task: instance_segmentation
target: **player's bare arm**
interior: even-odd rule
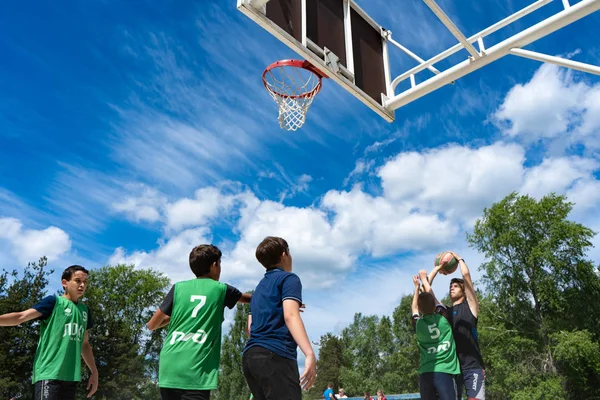
[[[89,398],[97,391],[99,378],[94,356],[93,351],[91,345],[89,341],[88,331],[86,330],[82,347],[81,355],[84,361],[90,370],[90,375],[86,389],[89,391],[87,397]]]
[[[250,338],[251,330],[252,319],[252,315],[250,314],[249,313],[247,321],[246,334],[248,338]]]
[[[474,287],[468,266],[462,258],[457,254],[453,252],[453,256],[458,260],[460,268],[461,273],[463,277],[465,289],[465,295],[471,311],[474,317],[477,318],[478,316],[479,305],[477,296]]]
[[[434,267],[429,274],[428,279],[430,285],[432,285],[434,279],[441,270],[444,265],[444,264],[441,263],[440,265]]]
[[[284,316],[285,322],[292,336],[306,357],[305,366],[305,370],[300,379],[300,383],[303,389],[308,390],[313,386],[316,375],[316,358],[308,337],[302,320],[300,316],[300,304],[296,301],[291,299],[287,299],[283,301]]]
[[[413,298],[411,306],[412,312],[413,315],[418,313],[418,301],[419,291],[420,285],[419,278],[417,275],[413,276],[414,292]]]
[[[423,269],[419,271],[419,278],[422,283],[424,291],[432,294],[436,303],[436,305],[441,304],[436,297],[431,286],[429,281],[428,280],[427,271]]]
[[[238,299],[238,303],[247,304],[249,304],[251,299],[252,295],[251,293],[242,293],[241,297]]]
[[[170,316],[166,315],[159,307],[148,323],[146,325],[148,329],[152,331],[153,330],[158,329],[165,326],[169,324],[170,320]]]
[[[21,312],[8,313],[0,316],[0,326],[16,326],[28,321],[38,318],[43,315],[40,312],[32,308]]]

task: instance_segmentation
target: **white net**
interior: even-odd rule
[[[321,78],[313,72],[301,67],[286,65],[281,65],[270,69],[264,74],[263,79],[265,86],[273,99],[277,102],[279,109],[279,118],[280,127],[287,130],[294,131],[302,127],[305,122],[307,112],[315,96],[321,90]]]

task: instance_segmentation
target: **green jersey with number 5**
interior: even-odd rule
[[[441,372],[451,374],[460,374],[460,367],[458,359],[456,355],[456,349],[451,326],[444,316],[437,313],[425,315],[417,320],[416,325],[416,333],[418,344],[420,351],[420,364],[419,373],[432,372]]]
[[[187,281],[179,282],[174,285],[173,306],[167,335],[160,354],[159,369],[159,386],[163,388],[169,388],[189,390],[212,390],[217,388],[220,359],[221,337],[221,328],[224,318],[224,304],[227,285],[211,279],[194,279]]]

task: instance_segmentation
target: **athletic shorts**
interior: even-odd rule
[[[160,388],[161,399],[164,400],[210,400],[210,390],[190,390],[167,388]]]
[[[78,382],[55,380],[42,380],[36,382],[34,385],[34,400],[75,400],[76,396]]]
[[[244,376],[253,395],[254,400],[302,400],[302,394],[297,361],[283,357],[269,350],[259,346],[254,346],[244,352],[242,363]]]
[[[463,370],[461,376],[460,374],[457,382],[459,398],[462,398],[463,390],[463,386],[466,390],[467,400],[485,400],[485,371],[482,369]]]

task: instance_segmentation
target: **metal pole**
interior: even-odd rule
[[[424,60],[404,46],[392,39],[391,35],[391,31],[388,35],[388,41],[392,44],[397,47],[412,58],[420,63],[425,63],[425,60]],[[439,74],[440,72],[439,70],[432,66],[428,66],[427,69],[428,69],[435,74]]]
[[[463,46],[471,55],[473,58],[477,58],[481,57],[481,56],[468,40],[465,36],[460,30],[453,22],[445,13],[434,0],[423,0],[438,18]]]
[[[550,3],[553,0],[538,0],[538,1],[522,9],[508,17],[481,31],[467,39],[470,43],[477,41],[479,37],[483,38],[501,29],[515,21]],[[398,84],[409,77],[410,75],[415,74],[448,57],[463,49],[463,45],[459,43],[434,57],[428,60],[424,63],[409,70],[399,76],[392,81],[392,88],[395,89]]]
[[[600,75],[600,67],[588,64],[553,56],[548,55],[527,50],[516,48],[512,48],[509,53],[526,58],[549,63],[577,70],[584,72]]]
[[[555,31],[600,9],[600,0],[583,0],[578,3],[515,35],[488,49],[485,56],[472,60],[466,60],[449,69],[386,101],[384,106],[389,109],[394,110],[476,70],[508,54],[512,48],[519,48],[527,45]]]

